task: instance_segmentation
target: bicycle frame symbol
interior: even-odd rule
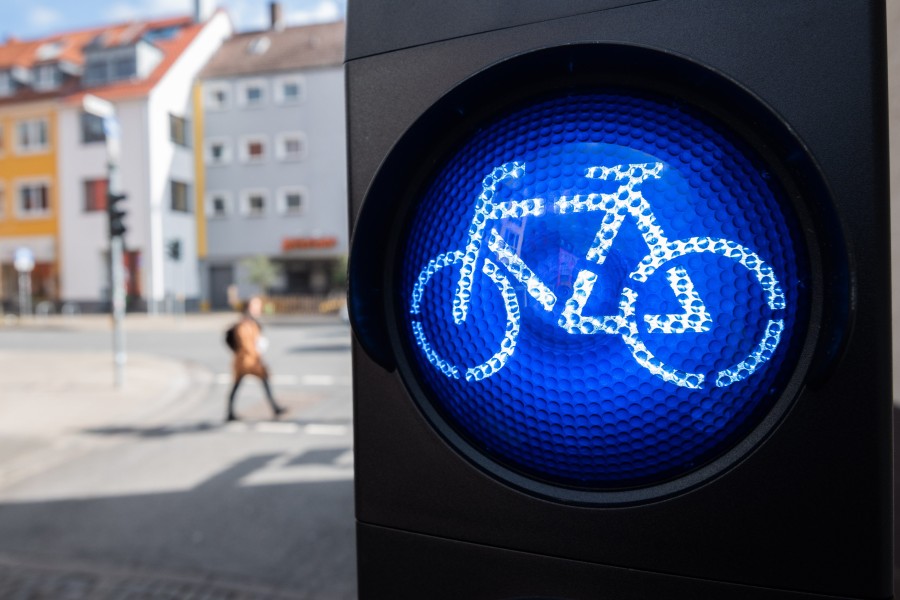
[[[621,182],[616,192],[564,195],[551,204],[540,198],[500,202],[496,197],[498,185],[506,179],[523,177],[527,169],[524,162],[507,162],[494,169],[482,182],[482,191],[477,198],[464,249],[439,254],[422,269],[413,287],[410,308],[414,338],[429,362],[449,378],[460,379],[462,368],[466,381],[478,381],[494,375],[502,369],[515,352],[521,321],[518,298],[509,277],[513,277],[545,312],[553,312],[559,299],[504,239],[492,223],[506,218],[541,217],[551,212],[560,215],[605,211],[602,223],[584,259],[602,266],[626,217],[632,217],[649,251],[627,277],[636,283],[643,283],[668,262],[690,254],[709,253],[732,259],[748,270],[761,286],[769,309],[773,312],[785,309],[785,297],[773,269],[752,250],[730,240],[698,237],[669,241],[639,186],[650,178],[659,179],[664,163],[652,163],[588,167],[585,177]],[[505,333],[498,349],[483,363],[466,368],[456,365],[439,356],[425,334],[420,318],[424,291],[432,277],[442,269],[458,265],[459,274],[453,297],[452,316],[457,326],[467,321],[474,279],[479,272],[489,278],[502,297],[506,313]],[[704,373],[679,370],[656,358],[641,340],[635,306],[639,294],[627,285],[622,290],[616,315],[590,316],[583,312],[599,277],[585,268],[577,273],[571,297],[565,301],[557,325],[571,335],[607,334],[620,336],[636,361],[643,368],[664,381],[686,388],[700,388],[706,379]],[[685,268],[675,265],[664,272],[682,313],[644,316],[645,333],[678,334],[709,331],[712,319]],[[715,386],[726,387],[750,376],[773,356],[784,329],[784,319],[770,318],[756,347],[740,362],[715,373]],[[485,241],[490,255],[480,258]]]

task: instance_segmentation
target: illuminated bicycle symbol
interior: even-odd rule
[[[627,215],[633,219],[650,251],[627,277],[634,282],[643,283],[669,261],[695,253],[711,253],[734,260],[750,272],[761,285],[769,309],[774,312],[785,309],[785,296],[773,271],[756,253],[730,240],[698,237],[669,241],[638,186],[648,178],[659,178],[664,163],[653,163],[589,167],[585,172],[585,177],[621,182],[616,192],[563,196],[551,205],[541,198],[500,202],[494,197],[499,183],[508,178],[518,178],[525,174],[526,164],[512,161],[495,168],[483,181],[468,232],[466,248],[437,255],[420,273],[412,290],[411,309],[414,337],[430,363],[449,378],[459,379],[462,373],[467,381],[482,380],[499,372],[514,353],[520,329],[519,301],[510,276],[525,288],[544,311],[552,312],[559,299],[490,224],[505,218],[541,217],[550,211],[562,215],[604,210],[605,216],[585,259],[602,266]],[[502,297],[506,312],[505,334],[496,352],[481,364],[471,366],[455,365],[438,355],[425,333],[420,320],[421,302],[426,285],[438,271],[453,265],[459,272],[452,308],[453,320],[458,326],[467,320],[474,278],[479,273],[489,277]],[[591,316],[582,313],[597,280],[597,274],[585,269],[578,272],[571,297],[566,301],[557,325],[569,334],[607,334],[620,336],[639,365],[664,381],[688,388],[700,388],[704,382],[704,373],[681,371],[656,358],[641,340],[635,306],[638,294],[626,285],[621,291],[617,315]],[[690,331],[700,333],[709,331],[712,320],[686,269],[675,265],[664,272],[682,310],[680,314],[644,315],[646,332],[676,335]],[[770,318],[757,345],[743,360],[716,373],[715,385],[722,388],[747,378],[770,359],[778,345],[784,326],[783,319]],[[490,256],[480,258],[485,235]]]

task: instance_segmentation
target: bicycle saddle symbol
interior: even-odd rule
[[[752,351],[736,364],[715,372],[714,385],[723,388],[749,377],[772,357],[784,329],[784,320],[775,316],[785,308],[785,296],[772,268],[753,251],[731,240],[703,237],[669,240],[640,188],[649,178],[659,179],[664,168],[663,162],[587,167],[585,177],[619,182],[618,189],[611,193],[588,193],[561,197],[551,204],[542,198],[503,201],[497,198],[498,185],[506,179],[523,177],[527,168],[524,162],[507,162],[497,167],[483,179],[481,192],[477,198],[464,249],[438,254],[422,269],[413,287],[410,303],[414,338],[430,363],[448,378],[478,381],[499,373],[514,354],[521,326],[519,300],[512,279],[545,310],[552,313],[560,299],[500,234],[493,223],[507,218],[541,217],[549,213],[564,215],[600,211],[605,213],[599,230],[584,256],[587,262],[603,266],[626,216],[632,218],[649,250],[627,277],[633,284],[642,284],[672,260],[692,254],[709,253],[730,259],[749,271],[762,288],[771,317]],[[709,332],[712,318],[684,266],[672,266],[663,272],[682,312],[671,314],[646,314],[641,325],[634,310],[638,294],[628,282],[620,292],[617,314],[596,316],[583,313],[599,276],[588,268],[578,271],[570,297],[566,299],[556,325],[571,335],[619,335],[637,363],[650,373],[668,383],[687,388],[702,388],[706,379],[705,373],[684,371],[664,363],[652,353],[641,339],[641,332],[674,335]],[[506,316],[504,336],[495,352],[485,361],[474,366],[456,365],[440,356],[427,337],[421,321],[424,290],[436,273],[448,267],[458,268],[452,308],[453,321],[459,326],[468,319],[474,278],[483,275],[491,281],[503,300]]]

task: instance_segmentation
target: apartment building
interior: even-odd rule
[[[226,308],[228,286],[236,286],[242,298],[259,291],[250,281],[243,260],[255,256],[265,256],[280,267],[281,279],[269,291],[275,294],[321,293],[330,289],[332,272],[347,252],[347,221],[343,59],[344,26],[343,22],[297,27],[283,27],[280,5],[271,4],[271,26],[268,30],[239,34],[226,41],[200,74],[204,110],[203,129],[203,158],[206,168],[204,201],[207,224],[205,253],[201,248],[201,275],[205,280],[206,298],[213,308]]]
[[[203,213],[198,211],[197,155],[194,143],[201,95],[194,85],[195,76],[233,30],[229,17],[222,11],[202,13],[200,1],[193,16],[140,21],[65,33],[29,41],[9,40],[0,47],[0,130],[4,133],[0,161],[0,265],[3,275],[0,295],[9,305],[16,296],[12,257],[17,248],[29,248],[38,263],[31,279],[36,298],[70,303],[88,311],[105,308],[109,295],[109,262],[106,213],[107,157],[102,120],[82,110],[86,93],[113,103],[119,125],[122,150],[119,165],[123,190],[127,195],[126,273],[130,307],[155,311],[174,295],[196,300],[200,295],[196,249],[205,225]],[[167,259],[164,248],[175,239],[184,250],[178,261]]]

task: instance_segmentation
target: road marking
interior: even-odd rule
[[[351,431],[350,426],[321,423],[314,423],[302,424],[290,421],[268,421],[252,422],[234,421],[226,424],[225,429],[231,432],[242,433],[251,431],[263,433],[292,434],[302,433],[307,435],[320,436],[347,436]]]
[[[287,386],[296,385],[315,387],[349,386],[351,382],[350,377],[340,377],[328,375],[314,374],[301,376],[291,375],[276,375],[272,376],[271,381],[273,385]],[[232,383],[232,375],[228,373],[220,373],[215,375],[214,380],[217,385],[227,385]]]
[[[303,430],[307,435],[339,436],[346,435],[350,432],[350,427],[342,425],[324,424],[310,423],[305,426]]]
[[[352,481],[354,469],[354,455],[352,449],[347,449],[327,462],[303,464],[291,464],[298,456],[294,454],[286,454],[276,458],[260,469],[249,474],[239,481],[240,487],[248,487],[264,485],[279,485],[309,482],[338,481]],[[329,448],[311,448],[300,454],[301,459],[308,451],[324,450],[328,452]]]
[[[301,428],[299,424],[292,422],[259,422],[252,425],[253,430],[264,433],[275,433],[292,434],[300,432]]]
[[[353,479],[354,472],[352,466],[318,465],[303,465],[305,466],[291,467],[277,470],[267,469],[251,473],[240,480],[238,484],[241,487],[265,486],[323,482],[349,481]]]

